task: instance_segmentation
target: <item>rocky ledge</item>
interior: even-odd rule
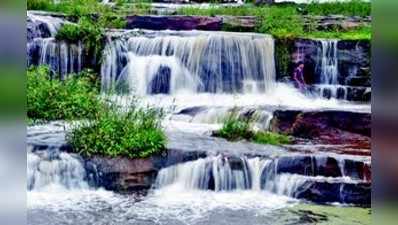
[[[348,149],[353,149],[355,154],[355,149],[366,150],[362,154],[370,155],[371,135],[371,113],[335,111],[325,111],[309,112],[289,110],[276,110],[271,123],[271,129],[276,132],[280,132],[288,134],[298,138],[302,138],[311,141],[311,144],[319,144],[337,146],[343,146]]]
[[[256,17],[250,16],[240,16],[236,17],[232,16],[218,16],[214,17],[204,16],[184,16],[180,15],[176,16],[158,16],[152,15],[146,16],[132,15],[126,17],[127,23],[126,28],[128,29],[141,28],[139,29],[162,30],[197,30],[216,31],[220,31],[224,29],[228,28],[228,30],[249,31],[254,31],[255,26],[256,22]]]

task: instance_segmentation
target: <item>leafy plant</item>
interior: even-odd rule
[[[250,120],[247,118],[243,119],[239,118],[237,114],[235,113],[231,113],[224,122],[222,128],[217,132],[217,136],[223,137],[223,138],[234,141],[242,139],[251,139],[253,135],[253,133],[250,129]]]
[[[64,80],[63,81],[55,77],[51,77],[48,67],[43,66],[35,68],[30,68],[27,72],[27,114],[29,119],[36,120],[66,120],[71,119],[94,118],[99,109],[100,103],[98,96],[98,90],[92,87],[92,83],[86,74],[71,75]]]
[[[286,135],[267,131],[262,131],[254,132],[251,128],[251,122],[252,122],[250,118],[241,118],[233,111],[227,118],[224,122],[222,128],[218,131],[213,134],[216,136],[221,137],[226,139],[230,141],[246,140],[261,144],[267,144],[276,145],[287,144],[291,143],[290,137]]]
[[[160,127],[161,112],[154,109],[147,108],[145,109],[136,107],[133,103],[128,109],[124,109],[113,103],[101,108],[100,112],[96,114],[96,116],[93,120],[87,121],[75,126],[67,136],[68,141],[76,152],[85,156],[100,155],[113,157],[122,156],[133,158],[145,158],[157,153],[164,151],[166,143],[166,138]]]

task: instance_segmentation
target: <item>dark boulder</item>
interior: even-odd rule
[[[149,189],[154,181],[157,173],[151,160],[149,159],[130,159],[118,157],[119,158],[112,158],[96,156],[87,160],[85,164],[86,169],[93,182],[96,186],[101,186],[109,190],[120,192],[128,192]]]
[[[314,162],[312,156],[306,155],[300,155],[296,156],[288,156],[280,157],[277,162],[277,173],[291,173],[304,175],[313,176],[314,174],[314,166],[313,168]]]
[[[362,206],[369,207],[371,203],[371,183],[340,183],[318,182],[308,181],[305,185],[300,186],[299,190],[297,190],[295,197],[305,199],[313,202],[320,203],[332,203],[337,202]]]

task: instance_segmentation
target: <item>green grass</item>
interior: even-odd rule
[[[371,40],[372,36],[372,31],[371,27],[367,26],[366,26],[355,29],[346,31],[342,30],[340,31],[332,31],[324,32],[318,31],[310,32],[304,35],[303,37],[312,38],[316,38],[333,39],[354,40]]]
[[[234,141],[242,139],[250,139],[252,138],[254,134],[253,133],[250,129],[250,120],[248,119],[241,119],[237,118],[237,115],[233,114],[227,118],[224,122],[222,128],[217,132],[217,136],[218,136],[222,137],[231,141]]]
[[[30,68],[27,72],[27,116],[32,120],[67,120],[89,118],[94,118],[99,109],[100,103],[98,96],[98,89],[93,87],[92,79],[87,73],[83,73],[75,75],[71,75],[63,81],[55,77],[51,79],[48,67],[42,66],[37,68]]]
[[[339,2],[335,1],[335,2],[324,3],[320,4],[315,1],[311,2],[310,4],[304,5],[303,4],[304,11],[311,15],[334,15],[359,16],[370,16],[371,14],[371,4],[370,2],[366,2],[359,0],[350,0],[352,1],[343,2]]]
[[[367,27],[362,27],[358,29],[350,30],[343,30],[333,29],[325,31],[319,31],[311,27],[305,26],[302,17],[304,14],[315,15],[329,15],[336,14],[350,16],[369,16],[371,12],[371,4],[356,0],[348,2],[336,2],[323,4],[313,3],[306,5],[298,5],[290,4],[256,7],[252,5],[246,5],[239,7],[217,7],[215,6],[207,8],[185,7],[178,9],[178,14],[185,15],[218,16],[216,15],[247,16],[256,16],[258,21],[254,32],[267,33],[271,34],[277,38],[294,38],[298,37],[307,38],[330,38],[353,39],[371,39],[371,30]],[[228,26],[224,29],[228,30]]]
[[[57,4],[53,3],[53,0],[27,0],[27,10],[40,10],[47,11],[64,13],[70,16],[74,16],[78,19],[82,16],[92,15],[95,14],[99,15],[106,14],[112,14],[117,17],[122,16],[126,14],[146,14],[150,12],[151,8],[150,1],[144,0],[130,0],[121,0],[115,1],[116,5],[112,7],[108,5],[101,4],[99,0],[62,0]],[[126,4],[128,3],[135,3],[133,4]]]
[[[144,158],[160,152],[165,149],[166,141],[166,137],[160,126],[160,120],[162,116],[162,112],[158,110],[147,108],[140,108],[135,106],[136,101],[132,101],[130,107],[126,110],[113,103],[108,102],[99,96],[98,85],[98,80],[94,77],[92,73],[86,71],[79,74],[71,75],[63,81],[56,77],[51,77],[48,67],[42,66],[35,68],[30,68],[27,72],[27,124],[31,125],[47,121],[56,120],[62,120],[73,121],[80,120],[80,122],[72,126],[71,132],[67,134],[67,140],[76,152],[86,156],[99,155],[107,156],[111,157],[122,156],[133,158]]]
[[[268,144],[275,145],[290,144],[292,141],[290,137],[286,135],[267,131],[260,131],[254,132],[251,128],[251,119],[247,118],[239,118],[236,113],[232,113],[224,122],[222,128],[213,135],[224,138],[230,141],[246,140],[261,144]]]
[[[132,158],[145,158],[155,154],[160,153],[165,150],[166,142],[166,137],[160,126],[161,112],[151,109],[146,109],[138,108],[132,105],[126,111],[113,104],[109,106],[103,107],[93,120],[87,121],[75,126],[71,132],[67,136],[68,141],[76,152],[85,156],[99,155],[113,157],[122,156]]]

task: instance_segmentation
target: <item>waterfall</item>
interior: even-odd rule
[[[159,31],[155,32],[143,31],[137,31],[116,37],[110,37],[104,52],[104,60],[101,71],[102,81],[102,88],[106,90],[116,86],[119,90],[124,87],[138,95],[160,94],[197,93],[201,92],[220,93],[262,93],[271,88],[275,81],[274,54],[274,41],[269,35],[241,34],[224,32],[180,31]]]
[[[63,80],[67,74],[81,72],[83,65],[83,46],[80,42],[76,44],[56,40],[55,37],[58,31],[63,24],[71,23],[63,19],[52,16],[37,14],[28,11],[27,16],[27,61],[27,66],[36,65],[48,65],[53,72],[60,74]]]
[[[338,61],[338,51],[337,47],[338,43],[338,40],[320,40],[320,44],[321,46],[318,53],[318,57],[319,59],[316,65],[316,70],[319,71],[320,76],[319,81],[320,84],[315,86],[315,91],[319,93],[323,97],[330,98],[347,99],[348,95],[348,91],[347,87],[339,84],[338,78],[339,74]]]
[[[232,157],[227,157],[219,155],[177,165],[162,169],[159,173],[155,183],[155,188],[161,188],[170,185],[179,185],[186,189],[196,189],[220,191],[245,190],[252,190],[256,191],[265,190],[293,197],[295,192],[307,179],[303,176],[294,175],[285,173],[278,175],[276,169],[277,162],[270,159],[263,159],[258,157],[249,159],[245,157],[238,158]]]
[[[30,149],[28,149],[27,158],[27,189],[31,191],[37,191],[46,190],[54,188],[69,189],[87,189],[90,185],[85,181],[86,177],[86,173],[81,159],[76,155],[63,152],[59,152],[55,147],[39,152],[34,152]]]
[[[177,187],[183,190],[212,190],[218,192],[241,190],[264,191],[295,198],[317,185],[338,185],[341,189],[346,184],[356,184],[362,181],[346,176],[342,171],[342,175],[336,177],[325,174],[319,174],[317,171],[328,165],[326,163],[329,158],[322,156],[314,156],[307,158],[311,160],[311,167],[301,172],[299,168],[303,168],[303,161],[306,157],[301,156],[284,158],[288,160],[283,160],[258,157],[249,158],[247,157],[235,157],[219,155],[213,156],[171,166],[160,170],[156,179],[154,186],[155,190],[170,186]],[[339,170],[344,171],[344,159],[335,159],[340,161],[337,166]],[[341,194],[337,193],[339,199],[343,198]],[[321,191],[329,190],[327,189]]]
[[[336,40],[321,40],[321,55],[322,53],[320,67],[321,71],[321,75],[320,79],[322,84],[330,84],[334,85],[338,84],[338,70],[337,49],[337,45],[338,41]]]

